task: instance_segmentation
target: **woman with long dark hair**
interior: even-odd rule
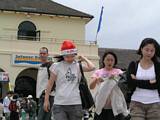
[[[141,57],[138,61],[132,61],[128,67],[127,76],[129,88],[131,89],[131,99],[130,108],[132,120],[160,120],[160,64],[158,61],[157,57],[159,56],[160,52],[160,47],[156,40],[155,40],[151,38],[147,38],[143,40],[139,48],[138,53]]]

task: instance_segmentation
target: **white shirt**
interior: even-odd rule
[[[144,104],[150,104],[160,102],[160,98],[158,92],[158,90],[154,90],[142,89],[137,87],[132,96],[131,100],[134,101],[140,102]],[[136,76],[137,79],[142,80],[155,80],[156,76],[155,73],[155,69],[154,65],[148,69],[143,69],[140,64],[138,64],[138,68]]]
[[[39,67],[38,72],[37,80],[36,91],[36,97],[39,98],[40,98],[41,95],[43,91],[47,88],[48,81],[49,77],[48,79],[48,74],[47,67]],[[54,96],[54,91],[49,95]]]
[[[6,96],[3,101],[4,109],[4,113],[10,113],[9,106],[9,105],[11,101],[8,97],[9,96]]]
[[[55,95],[54,102],[55,105],[76,105],[81,104],[81,102],[79,90],[79,78],[80,74],[79,65],[77,62],[73,62],[72,64],[67,63],[64,61],[56,63],[51,66],[50,71],[54,73],[57,76],[56,85]]]

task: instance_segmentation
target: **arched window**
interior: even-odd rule
[[[29,21],[25,21],[21,23],[20,23],[18,27],[18,39],[21,40],[38,40],[36,39],[40,37],[40,35],[39,31],[37,31],[35,24]]]

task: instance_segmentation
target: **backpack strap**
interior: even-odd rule
[[[47,68],[48,76],[48,80],[50,77],[50,68],[53,63],[54,62],[48,62],[46,66]]]
[[[81,78],[79,82],[87,82],[85,78],[85,77],[82,65],[81,61],[78,61],[80,70],[81,76]]]
[[[46,66],[47,67],[48,77],[48,81],[50,78],[50,68],[53,63],[54,62],[48,62]],[[55,90],[56,84],[55,86],[55,81],[51,90],[51,92]]]
[[[84,76],[84,74],[81,61],[79,61],[79,64],[80,72],[82,76],[83,78]]]

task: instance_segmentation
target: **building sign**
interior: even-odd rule
[[[0,81],[4,82],[8,82],[9,80],[9,74],[6,72],[0,72]]]
[[[12,64],[14,65],[29,66],[39,66],[41,64],[39,55],[34,55],[20,54],[13,54],[12,57]],[[48,57],[49,61],[53,61],[53,57],[50,56]]]

